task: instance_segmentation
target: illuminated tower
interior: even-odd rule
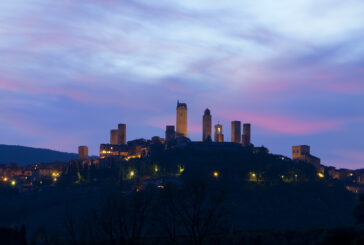
[[[241,143],[241,122],[239,121],[232,121],[231,124],[231,142],[240,143]]]
[[[170,142],[174,140],[175,138],[175,126],[168,125],[167,127],[166,125],[165,140],[166,142]]]
[[[110,131],[110,144],[114,145],[118,145],[119,143],[119,131],[118,129],[114,129]]]
[[[87,160],[88,158],[88,147],[86,146],[79,146],[78,151],[78,156],[79,160]]]
[[[187,104],[185,103],[179,103],[179,101],[177,101],[176,116],[176,137],[180,137],[182,136],[187,137]]]
[[[216,125],[215,126],[215,134],[214,136],[215,142],[224,142],[224,136],[223,134],[222,125],[218,124]]]
[[[118,127],[119,134],[118,145],[124,144],[125,146],[126,142],[126,124],[119,124]]]
[[[212,117],[209,109],[206,109],[203,116],[203,141],[212,141],[212,136],[211,138],[212,130]]]
[[[249,124],[244,124],[243,127],[242,144],[244,146],[250,146],[251,144],[251,125]]]

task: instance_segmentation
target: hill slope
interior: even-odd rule
[[[41,162],[46,163],[46,162],[65,161],[69,161],[78,158],[77,154],[60,152],[46,149],[34,148],[21,146],[5,145],[0,145],[0,164],[13,163],[17,163],[20,165],[28,165]]]

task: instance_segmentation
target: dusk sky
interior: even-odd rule
[[[188,123],[189,137],[194,141],[202,138],[202,116],[205,108],[210,108],[214,124],[221,122],[226,140],[230,140],[230,121],[235,120],[252,123],[252,141],[256,146],[265,145],[273,153],[291,156],[291,145],[310,144],[312,154],[321,158],[322,164],[348,168],[364,168],[364,1],[358,0],[233,1],[209,0],[140,0],[136,1],[106,0],[0,0],[0,144],[11,144],[45,148],[76,153],[78,145],[88,145],[91,154],[98,155],[99,143],[109,143],[109,130],[117,127],[118,123],[127,123],[127,140],[157,136],[164,137],[165,125],[174,125],[177,99],[188,104]]]

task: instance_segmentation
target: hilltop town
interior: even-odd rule
[[[81,169],[87,167],[97,169],[109,168],[110,162],[116,161],[120,164],[127,163],[137,159],[148,159],[156,152],[164,152],[176,149],[182,149],[188,147],[201,150],[214,151],[228,151],[243,152],[249,154],[269,154],[269,150],[264,147],[256,147],[251,141],[252,137],[251,132],[251,124],[235,120],[231,122],[231,142],[225,141],[223,126],[218,123],[212,127],[212,115],[210,109],[205,110],[202,117],[202,136],[201,141],[191,141],[188,137],[188,126],[187,122],[188,112],[187,104],[178,102],[176,109],[176,125],[167,125],[164,139],[156,135],[150,139],[138,139],[127,141],[127,124],[119,124],[117,129],[110,129],[110,142],[106,144],[100,144],[100,148],[99,157],[89,158],[88,146],[79,146],[78,151],[78,160],[67,162],[39,163],[29,166],[19,166],[16,164],[6,164],[0,166],[0,177],[3,186],[10,186],[17,189],[22,192],[35,190],[47,186],[56,185],[58,181],[68,174],[74,165],[79,165]],[[321,164],[320,158],[311,155],[309,145],[299,145],[297,146],[292,146],[292,158],[280,155],[272,155],[281,161],[288,162],[300,162],[314,167],[318,179],[334,179],[342,181],[345,185],[346,189],[354,193],[359,193],[364,191],[364,170],[335,169]],[[258,181],[254,176],[259,174],[251,170],[251,176],[247,176],[248,181]],[[132,170],[128,174],[131,178],[137,174]],[[155,171],[158,171],[158,166],[154,166]],[[180,171],[184,168],[180,166]],[[280,176],[283,180],[285,176]],[[298,178],[294,174],[293,178]],[[214,175],[218,175],[217,171]]]

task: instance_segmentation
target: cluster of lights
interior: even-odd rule
[[[113,152],[109,151],[106,151],[104,150],[100,152],[103,154],[111,154]]]
[[[53,172],[52,175],[52,177],[59,177],[60,175],[60,173],[58,172]]]
[[[139,154],[137,155],[132,155],[125,157],[126,162],[127,161],[131,159],[140,158],[141,158],[141,155]]]
[[[15,180],[11,180],[13,181],[10,181],[11,186],[15,186],[16,185],[16,181]],[[10,180],[6,177],[3,177],[2,181],[4,182],[8,182]]]

